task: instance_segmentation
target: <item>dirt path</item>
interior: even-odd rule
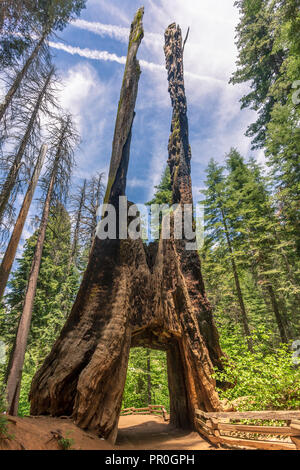
[[[177,429],[165,422],[158,416],[143,415],[135,416],[120,417],[118,438],[115,446],[89,432],[84,431],[76,426],[71,419],[66,419],[47,417],[8,417],[8,430],[13,439],[0,439],[0,450],[56,450],[61,449],[58,440],[58,435],[71,440],[69,449],[80,450],[192,450],[210,450],[214,449],[209,443],[204,440],[196,433]]]
[[[133,415],[129,416],[120,416],[118,438],[114,449],[125,450],[211,450],[216,449],[200,437],[198,433],[194,432],[180,430],[163,421],[162,418],[152,415]]]

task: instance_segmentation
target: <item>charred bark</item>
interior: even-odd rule
[[[220,410],[220,404],[213,377],[213,365],[221,366],[221,351],[211,309],[204,291],[199,258],[197,252],[186,252],[184,241],[174,240],[173,234],[169,240],[160,239],[156,247],[144,245],[141,239],[104,239],[95,238],[86,271],[74,305],[67,321],[51,352],[33,379],[30,395],[32,414],[71,415],[78,425],[91,430],[114,442],[116,438],[130,348],[140,346],[165,350],[168,355],[170,396],[173,422],[181,426],[194,428],[195,421],[194,407],[209,411]],[[136,54],[143,35],[142,21],[143,9],[139,9],[131,27],[128,52],[115,130],[108,185],[105,200],[117,206],[119,196],[125,194],[127,169],[129,158],[131,134],[138,83],[140,72]],[[174,202],[192,201],[190,170],[190,155],[186,111],[176,103],[186,103],[183,83],[179,91],[171,90],[175,106],[174,113],[180,124],[178,145],[175,152],[171,151],[169,159],[172,169]],[[166,42],[171,51],[181,43],[181,30],[172,24],[166,32]],[[182,46],[173,51],[174,68],[182,59]],[[171,38],[176,29],[176,42]],[[167,64],[171,62],[168,54]]]

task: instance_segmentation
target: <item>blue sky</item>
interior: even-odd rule
[[[185,76],[192,154],[192,179],[195,197],[203,186],[204,171],[210,158],[221,161],[231,146],[237,147],[247,157],[250,153],[250,140],[243,135],[247,126],[256,117],[252,111],[241,111],[239,100],[247,86],[234,86],[227,84],[231,74],[235,70],[236,50],[234,42],[235,30],[238,20],[238,13],[231,0],[144,0],[145,13],[144,18],[145,37],[141,45],[138,56],[141,62],[142,73],[140,81],[133,132],[127,190],[128,199],[142,204],[151,198],[154,185],[158,183],[167,158],[167,146],[170,128],[171,110],[163,53],[164,31],[171,22],[175,21],[181,26],[184,35],[189,25],[190,33],[185,50]],[[142,4],[135,0],[88,0],[86,9],[82,11],[81,17],[51,41],[54,60],[65,84],[60,98],[63,106],[74,114],[83,141],[76,154],[77,166],[73,178],[75,183],[99,170],[108,173],[114,125],[123,73],[130,25],[136,11]]]
[[[144,0],[142,4],[136,0],[88,0],[86,9],[82,11],[81,17],[51,39],[50,43],[55,63],[63,82],[60,100],[63,107],[73,114],[81,135],[81,144],[76,153],[76,164],[71,189],[98,171],[108,174],[114,127],[127,50],[130,25],[136,11],[141,6],[145,6],[144,23],[145,35],[138,54],[142,71],[136,108],[127,185],[127,198],[136,203],[144,203],[152,198],[154,187],[159,181],[167,160],[167,150],[172,111],[168,88],[163,49],[164,41],[164,32],[167,26],[174,21],[181,26],[184,36],[189,26],[190,32],[184,55],[185,78],[192,157],[192,177],[194,200],[201,199],[200,189],[204,188],[205,170],[211,157],[221,162],[231,147],[237,147],[245,157],[256,156],[259,161],[264,162],[263,152],[252,153],[250,140],[244,134],[248,125],[255,120],[255,113],[249,110],[240,110],[239,100],[247,90],[247,85],[234,86],[227,83],[236,66],[237,51],[235,44],[235,30],[239,17],[233,0]],[[32,217],[38,211],[37,204],[33,203],[22,236],[18,254],[21,254],[24,240],[33,233]],[[23,196],[19,194],[17,206],[21,203]]]

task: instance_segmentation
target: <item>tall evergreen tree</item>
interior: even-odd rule
[[[51,205],[49,219],[46,232],[38,280],[34,302],[32,320],[28,338],[28,342],[22,376],[22,382],[19,412],[24,415],[29,413],[28,393],[32,377],[50,351],[66,319],[62,306],[62,302],[67,302],[69,311],[73,303],[79,286],[78,272],[72,267],[68,271],[68,260],[71,249],[71,229],[70,218],[63,205],[59,204]],[[0,312],[0,336],[7,346],[8,352],[12,350],[19,321],[29,276],[37,242],[39,230],[36,230],[33,235],[26,240],[22,255],[18,260],[17,268],[12,274],[9,283],[10,288],[4,299],[4,305]],[[64,298],[68,291],[68,299]]]
[[[2,28],[8,21],[8,28],[11,28],[10,20],[15,28],[19,23],[24,24],[29,17],[33,32],[39,36],[34,46],[16,75],[14,80],[7,92],[4,100],[0,106],[0,120],[3,118],[14,96],[21,84],[31,66],[33,66],[39,54],[45,46],[45,42],[48,36],[53,32],[57,30],[62,30],[71,19],[79,15],[81,10],[85,7],[85,0],[27,0],[21,8],[19,2],[13,3],[10,1],[3,6],[6,10],[2,10],[0,17],[2,17]]]
[[[34,302],[46,231],[48,223],[51,201],[56,200],[62,200],[66,195],[73,165],[73,151],[78,139],[77,134],[73,127],[71,116],[60,116],[52,126],[50,157],[50,162],[48,165],[48,170],[44,179],[45,196],[43,210],[35,252],[31,268],[24,300],[23,309],[19,324],[13,351],[12,352],[7,375],[7,391],[8,411],[13,415],[17,415],[21,383],[22,371],[31,321]]]
[[[72,248],[69,263],[70,267],[73,264],[78,267],[79,263],[80,251],[80,244],[82,241],[82,228],[85,205],[86,205],[86,189],[87,183],[86,178],[82,185],[77,187],[75,193],[71,195],[72,214],[74,220],[73,224],[74,226],[73,231]]]
[[[164,170],[160,180],[159,184],[154,187],[155,189],[154,195],[152,199],[148,203],[147,201],[147,205],[156,204],[166,204],[171,205],[172,203],[172,196],[171,179],[169,166],[167,165]]]
[[[219,166],[215,161],[211,160],[208,166],[206,184],[208,190],[202,191],[205,195],[205,206],[206,228],[208,232],[208,239],[212,240],[216,243],[226,244],[228,252],[235,283],[236,293],[240,308],[239,318],[242,325],[249,350],[252,350],[252,342],[250,332],[249,322],[247,314],[238,271],[237,267],[236,256],[232,239],[234,235],[230,222],[230,211],[229,202],[226,196],[223,172],[223,168]]]
[[[251,86],[251,91],[241,98],[242,108],[250,107],[259,113],[257,121],[249,126],[246,135],[253,137],[253,147],[257,148],[263,147],[265,143],[267,125],[270,121],[273,108],[276,100],[271,91],[272,87],[276,81],[280,79],[283,73],[281,68],[283,63],[287,56],[288,52],[284,47],[273,48],[279,33],[278,26],[278,12],[274,1],[266,0],[237,0],[234,5],[239,9],[240,15],[240,22],[237,28],[237,45],[239,54],[237,64],[237,69],[231,79],[232,84],[250,82]]]
[[[282,341],[287,343],[288,337],[286,323],[277,296],[276,277],[280,272],[280,268],[274,261],[274,256],[276,253],[276,241],[272,233],[274,221],[273,211],[270,205],[269,195],[264,184],[263,180],[260,176],[258,167],[252,161],[252,169],[248,167],[244,160],[237,150],[232,149],[227,156],[227,167],[229,172],[226,182],[226,188],[228,199],[230,202],[230,217],[232,229],[239,235],[236,237],[236,247],[244,254],[243,259],[244,266],[247,266],[247,259],[255,259],[258,276],[268,295],[271,303],[271,307],[275,317]]]
[[[14,228],[0,266],[0,300],[4,293],[12,266],[24,226],[36,187],[44,161],[47,150],[47,145],[42,145],[29,185]]]
[[[37,132],[39,132],[40,120],[41,113],[49,113],[49,108],[53,102],[53,86],[55,82],[55,71],[53,65],[46,73],[41,84],[38,88],[37,92],[34,90],[31,103],[29,104],[30,110],[24,134],[21,132],[17,141],[16,151],[12,157],[12,164],[6,163],[8,166],[8,172],[5,176],[0,192],[0,223],[2,220],[9,200],[17,182],[18,176],[21,168],[21,164],[28,149],[29,145]]]

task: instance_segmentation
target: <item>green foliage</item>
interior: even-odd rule
[[[236,0],[235,5],[239,8],[240,14],[240,22],[237,28],[237,45],[239,53],[237,64],[237,70],[233,75],[231,82],[235,84],[237,83],[250,82],[251,86],[251,91],[241,99],[242,104],[242,108],[250,107],[258,112],[258,118],[256,122],[250,125],[247,131],[247,135],[253,137],[253,147],[262,147],[265,141],[267,125],[271,118],[271,115],[275,100],[274,96],[270,92],[275,81],[280,79],[283,73],[281,67],[288,55],[285,47],[274,47],[279,33],[279,23],[278,12],[274,1],[266,0]]]
[[[141,408],[146,407],[150,404],[162,405],[169,410],[169,397],[167,372],[166,355],[165,351],[152,350],[140,348],[131,349],[127,373],[126,383],[123,398],[122,408],[134,407]],[[151,402],[148,399],[148,384],[150,380]]]
[[[279,223],[273,204],[272,196],[268,188],[268,181],[263,175],[259,166],[251,158],[247,164],[236,150],[232,149],[226,157],[226,170],[213,161],[208,165],[205,195],[205,222],[206,234],[204,248],[202,252],[204,273],[209,291],[209,297],[220,317],[220,324],[239,321],[239,317],[233,273],[228,267],[234,257],[245,305],[248,312],[250,327],[258,322],[279,332],[284,341],[280,320],[287,336],[296,340],[299,322],[299,308],[298,304],[299,286],[297,278],[299,270],[299,262],[286,234]],[[234,254],[231,255],[228,245],[228,238]],[[227,231],[225,229],[224,220],[225,218]]]
[[[2,66],[6,67],[11,65],[23,57],[33,44],[32,36],[39,31],[46,31],[48,34],[57,30],[62,31],[69,21],[77,17],[85,6],[87,0],[2,0],[1,4],[0,21],[0,62]]]
[[[225,370],[216,372],[215,377],[221,381],[227,381],[236,385],[225,391],[219,390],[220,396],[231,401],[241,397],[245,397],[238,405],[238,410],[296,409],[300,409],[300,368],[293,364],[290,345],[281,344],[276,347],[271,347],[273,333],[262,327],[258,330],[254,330],[252,334],[254,345],[254,352],[250,353],[247,349],[238,330],[234,331],[223,330],[221,335],[223,350],[228,354],[229,358],[225,359]]]
[[[67,23],[72,19],[76,18],[80,13],[83,8],[85,8],[86,0],[39,0],[38,8],[33,8],[33,13],[42,27],[48,29],[49,31],[54,30],[63,30]]]
[[[34,304],[33,313],[23,371],[19,408],[19,415],[29,414],[30,406],[28,400],[28,395],[33,375],[40,366],[49,352],[62,327],[71,308],[79,286],[79,274],[73,265],[68,272],[68,262],[71,246],[71,231],[69,215],[62,205],[53,207],[47,228],[38,282]],[[10,350],[12,349],[23,301],[37,237],[37,231],[26,241],[22,257],[18,261],[18,266],[12,275],[9,285],[11,291],[6,295],[4,305],[0,312],[1,336]]]
[[[4,387],[1,386],[0,389],[0,440],[3,439],[13,439],[14,437],[13,435],[9,433],[8,428],[8,423],[7,418],[5,414],[6,410],[6,406],[5,393]]]
[[[152,200],[146,203],[147,205],[158,204],[166,204],[171,205],[172,203],[172,196],[171,179],[169,167],[167,165],[162,175],[160,182],[155,188],[156,190],[152,199]]]
[[[67,437],[63,437],[58,440],[58,443],[62,450],[69,450],[75,442],[74,439]],[[66,434],[68,435],[71,433],[69,432]]]
[[[208,297],[213,305],[215,318],[220,334],[223,351],[228,355],[229,359],[225,359],[225,370],[216,372],[216,378],[222,381],[233,383],[234,387],[220,392],[221,398],[232,400],[243,397],[238,406],[240,410],[279,409],[296,409],[300,407],[299,370],[293,363],[291,343],[281,344],[280,320],[289,339],[299,339],[299,261],[290,234],[279,222],[268,178],[264,176],[260,167],[251,158],[247,163],[234,148],[226,157],[226,166],[222,167],[212,160],[208,166],[205,195],[205,223],[206,231],[205,244],[201,254],[203,261],[202,266]],[[224,216],[227,223],[227,232],[232,248],[245,306],[247,311],[253,344],[253,353],[248,351],[241,323],[233,273],[229,268],[231,258],[225,233]]]
[[[300,76],[300,54],[299,1],[267,0],[239,0],[234,3],[239,8],[241,16],[237,31],[237,44],[239,52],[238,67],[231,80],[234,83],[251,82],[251,91],[242,98],[242,107],[250,107],[258,112],[258,120],[248,128],[247,135],[253,136],[253,147],[265,147],[274,186],[274,201],[280,213],[280,222],[289,237],[289,244],[296,246],[298,257],[300,253],[300,219],[299,210],[300,188],[300,131],[299,127],[300,113],[300,105],[292,99]]]

